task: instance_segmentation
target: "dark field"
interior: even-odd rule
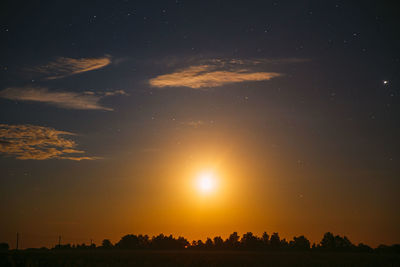
[[[111,251],[87,250],[75,251],[30,251],[6,252],[0,254],[0,266],[4,267],[9,266],[400,266],[400,255],[392,254],[360,253],[329,253],[307,252],[259,252],[203,251]]]

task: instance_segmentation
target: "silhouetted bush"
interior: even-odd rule
[[[101,248],[105,249],[109,249],[114,247],[113,245],[109,239],[104,239],[102,242]]]
[[[289,246],[291,249],[303,251],[308,250],[310,250],[310,242],[307,238],[303,236],[298,236],[300,237],[295,237],[292,239],[294,240],[289,242]]]
[[[323,238],[321,241],[319,248],[326,251],[350,251],[355,250],[355,247],[346,236],[342,237],[338,235],[334,236],[332,233],[328,232],[326,233],[325,233]]]
[[[155,249],[182,249],[186,248],[190,245],[188,241],[184,238],[182,237],[178,237],[178,239],[175,239],[172,235],[168,236],[163,236],[165,235],[161,234],[157,236],[152,238],[150,242],[150,248]]]
[[[140,235],[138,236],[130,234],[131,235],[126,235],[122,237],[120,241],[115,245],[117,248],[124,249],[143,249],[148,248],[150,244],[149,237],[146,235]],[[155,242],[153,238],[153,246],[157,241],[156,239]]]

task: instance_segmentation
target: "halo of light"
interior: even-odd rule
[[[198,190],[202,193],[207,194],[211,193],[216,190],[217,186],[217,180],[214,173],[212,172],[203,172],[199,174],[198,173],[197,179],[196,186]]]

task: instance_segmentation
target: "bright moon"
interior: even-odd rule
[[[214,191],[216,189],[217,185],[217,181],[215,176],[214,173],[210,172],[202,172],[204,173],[200,173],[197,177],[197,187],[200,192],[205,193],[210,193]]]

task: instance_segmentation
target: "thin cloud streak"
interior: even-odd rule
[[[96,93],[89,91],[81,93],[62,91],[51,91],[43,87],[24,87],[20,88],[14,87],[9,87],[0,92],[0,97],[12,100],[40,102],[59,107],[68,109],[91,110],[102,110],[111,111],[114,109],[102,106],[99,102],[102,98],[109,96],[122,95],[127,95],[126,91],[120,90],[109,92]]]
[[[123,96],[121,95],[129,96],[129,94],[128,94],[123,90],[114,90],[116,91],[111,91],[103,92],[102,94],[105,96],[115,96],[119,95]]]
[[[79,156],[73,154],[83,154],[85,151],[75,149],[77,145],[75,141],[64,138],[63,136],[67,135],[72,136],[76,134],[64,131],[60,131],[49,127],[38,126],[26,124],[24,125],[16,125],[0,124],[0,154],[14,157],[21,160],[29,160],[64,159],[76,161],[101,159],[99,157]]]
[[[216,87],[232,83],[255,81],[262,81],[269,80],[276,77],[282,76],[282,74],[274,72],[257,72],[246,69],[230,70],[224,70],[218,69],[218,67],[214,65],[201,65],[197,66],[191,66],[185,69],[174,72],[175,73],[161,75],[149,80],[150,85],[154,87],[187,87],[196,89],[206,87]]]
[[[74,58],[60,57],[55,60],[44,65],[38,66],[29,70],[49,76],[44,79],[51,80],[58,79],[82,73],[106,67],[108,65],[112,62],[110,56],[106,56],[99,58],[80,58],[76,59]]]

